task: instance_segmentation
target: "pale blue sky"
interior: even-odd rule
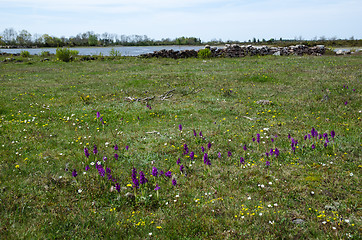
[[[244,41],[254,38],[264,39],[277,38],[292,39],[301,37],[307,39],[326,37],[349,38],[353,36],[357,39],[362,39],[362,0],[319,0],[289,0],[252,0],[248,1],[238,0],[101,0],[0,0],[0,33],[6,28],[13,28],[18,31],[24,29],[33,34],[48,34],[59,37],[63,36],[68,37],[88,31],[93,31],[100,34],[104,32],[129,35],[135,34],[147,36],[154,39],[173,38],[182,36],[197,37],[204,41],[215,39]]]

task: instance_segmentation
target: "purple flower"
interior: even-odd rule
[[[101,116],[100,121],[103,125],[104,124],[103,120],[103,116],[102,118]]]
[[[328,138],[328,134],[326,133],[324,133],[323,136],[324,139]]]
[[[116,189],[119,193],[121,189],[121,188],[119,183],[116,183]]]
[[[218,155],[219,158],[221,158],[221,152],[219,152]]]
[[[200,137],[203,137],[202,131],[200,131],[199,134]]]
[[[333,129],[331,132],[331,137],[334,138],[335,136],[335,131]]]
[[[88,164],[85,168],[85,171],[88,171],[90,169]]]
[[[315,149],[315,145],[313,143],[311,147],[313,149]]]
[[[270,153],[270,156],[272,156],[274,152],[272,148],[269,153]]]
[[[172,176],[172,172],[171,171],[167,171],[165,174],[165,176],[171,178]]]
[[[118,146],[119,145],[115,144],[114,149],[116,152],[118,150]]]
[[[144,173],[142,172],[144,171],[140,171],[139,173],[140,175],[140,179],[139,177],[140,181],[140,184],[144,184],[148,182],[147,178],[146,178]]]
[[[106,169],[106,173],[109,174],[111,174],[111,169],[107,167]]]
[[[352,90],[355,91],[355,89]]]
[[[103,158],[104,163],[107,159],[107,157],[105,155]]]
[[[196,138],[197,134],[195,130],[194,128],[193,131],[194,135]]]
[[[184,168],[184,166],[182,164],[180,167],[180,171],[183,172]]]
[[[173,178],[172,181],[172,185],[175,186],[177,185],[177,182],[175,178]]]
[[[98,146],[94,145],[93,152],[95,154],[99,153],[98,152],[97,147]]]
[[[248,150],[247,149],[247,147],[245,143],[243,147],[244,151]]]
[[[180,123],[179,128],[179,130],[182,131],[182,125]]]
[[[266,153],[266,157],[269,157],[269,153],[267,151]]]
[[[127,151],[129,148],[128,144],[125,148]]]
[[[164,173],[162,170],[160,170],[159,174],[161,177]]]
[[[274,138],[271,138],[271,142],[273,143],[274,142]]]
[[[260,134],[257,134],[257,143],[260,143]]]
[[[139,186],[139,182],[137,178],[137,171],[134,167],[132,170],[132,176],[131,174],[132,180],[134,185],[133,186],[134,188],[138,188]]]
[[[202,145],[201,148],[201,149],[204,154],[205,149]]]
[[[116,160],[118,160],[118,156],[119,157],[117,153],[115,153],[114,156]]]
[[[275,156],[278,157],[279,155],[279,151],[276,147],[274,151],[275,152]]]
[[[88,149],[86,148],[84,148],[84,152],[86,157],[88,158],[90,154],[89,153]]]
[[[324,144],[325,149],[328,145],[328,143],[326,141]]]
[[[97,118],[100,118],[100,112],[97,112],[96,115]]]
[[[212,145],[210,141],[207,146],[208,146],[208,149],[210,149]]]
[[[178,166],[181,162],[179,157],[176,163],[177,163]]]
[[[228,157],[231,157],[232,155],[231,151],[228,151]]]
[[[311,134],[306,135],[308,136],[308,139],[311,139]]]
[[[190,155],[191,160],[193,161],[194,159],[194,152],[191,152]]]
[[[347,101],[343,104],[347,105],[348,103],[348,101]]]
[[[78,175],[76,169],[74,169],[72,173],[72,176],[75,177]]]
[[[308,137],[306,134],[304,137],[304,139],[305,141]]]
[[[159,185],[157,183],[154,190],[157,191],[160,189]]]
[[[269,167],[270,165],[270,161],[266,161],[266,166]]]
[[[289,134],[288,133],[288,138],[291,139],[291,135]]]
[[[252,138],[252,141],[255,142],[255,138]]]
[[[245,163],[245,161],[243,157],[240,158],[240,163],[244,165]]]
[[[101,177],[104,177],[105,175],[105,171],[102,165],[98,165],[96,166],[98,171],[98,172]]]
[[[203,157],[204,163],[204,164],[209,165],[211,165],[211,163],[209,159],[208,160],[208,155],[206,152]]]
[[[184,151],[185,149],[184,155],[188,154],[189,150],[187,144],[184,144]]]
[[[157,177],[158,173],[158,171],[156,167],[153,167],[152,170],[152,176]]]

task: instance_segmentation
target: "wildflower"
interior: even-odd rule
[[[308,136],[306,134],[304,137],[304,140],[306,140]]]
[[[231,151],[228,151],[228,157],[231,157],[232,155]]]
[[[218,153],[218,158],[221,158],[221,152]]]
[[[107,167],[106,169],[106,173],[109,174],[111,174],[111,169]]]
[[[82,189],[78,189],[78,193],[82,193]]]
[[[240,163],[244,165],[245,163],[245,161],[243,157],[240,158]]]
[[[207,146],[208,146],[208,149],[210,149],[212,145],[210,141]]]
[[[335,136],[335,131],[333,129],[331,132],[331,137],[334,138]]]
[[[255,142],[255,138],[252,138],[252,141]]]
[[[196,131],[194,130],[196,129],[193,129],[194,137],[198,136],[197,135]]]
[[[348,103],[348,101],[347,101],[343,104],[347,105]]]
[[[276,157],[280,156],[279,155],[279,151],[276,147],[274,151]]]
[[[75,177],[78,175],[76,169],[74,169],[72,173],[72,176]]]
[[[201,148],[201,149],[204,154],[205,149],[202,145]]]
[[[160,189],[159,185],[157,183],[154,190],[157,191]]]
[[[156,167],[153,167],[152,170],[152,176],[157,177],[158,173],[158,171]]]
[[[100,176],[103,177],[105,176],[105,171],[102,165],[97,165],[97,169]]]
[[[127,151],[129,148],[128,144],[125,148]]]
[[[97,112],[96,115],[97,118],[100,118],[100,112]]]
[[[327,142],[325,142],[324,145],[325,149],[328,145]]]
[[[184,166],[182,164],[180,167],[180,171],[183,172],[184,168]]]
[[[307,135],[309,140],[310,138],[311,140],[311,135],[310,134]]]
[[[177,185],[177,182],[175,178],[173,178],[172,181],[172,185],[175,186]]]
[[[139,182],[137,178],[137,171],[134,167],[132,170],[132,176],[131,174],[132,180],[134,185],[133,186],[134,188],[138,188],[139,186]]]
[[[180,123],[179,128],[179,130],[182,131],[182,125]]]
[[[118,146],[119,145],[115,144],[114,149],[116,152],[118,150]]]
[[[260,134],[258,132],[257,137],[257,143],[260,143]]]
[[[85,168],[85,171],[88,171],[89,170],[89,166],[88,164]]]
[[[211,165],[211,163],[209,159],[208,160],[208,155],[209,154],[205,153],[203,158],[204,160],[204,164],[209,165]]]
[[[171,178],[172,176],[172,172],[171,171],[167,171],[165,174],[165,176]]]
[[[350,174],[351,178],[353,175],[352,171]]]
[[[118,160],[118,156],[119,157],[117,153],[115,153],[114,156],[116,160]]]
[[[311,147],[313,149],[315,149],[315,145],[313,143]]]
[[[181,162],[179,157],[176,163],[177,163],[178,166]]]
[[[116,183],[116,189],[119,193],[121,189],[121,188],[119,183]]]
[[[190,155],[191,160],[193,161],[194,157],[194,152],[191,152]]]
[[[269,153],[268,152],[265,153],[267,158],[268,156],[269,158]]]
[[[104,163],[107,159],[107,157],[105,155],[103,158]]]
[[[269,167],[270,165],[270,161],[266,161],[266,166]]]
[[[202,131],[200,131],[199,134],[200,137],[203,137]]]
[[[289,134],[288,133],[288,138],[291,139],[291,135]]]
[[[270,153],[270,156],[272,156],[274,152],[272,148],[269,153]]]
[[[274,138],[271,138],[271,142],[273,143],[274,142]]]
[[[144,184],[148,182],[147,178],[145,178],[145,176],[143,172],[144,171],[140,171],[139,173],[140,175],[140,179],[139,177],[140,181],[140,184]]]
[[[189,150],[187,144],[184,144],[184,148],[185,152],[184,155],[188,154]]]
[[[86,148],[84,148],[84,152],[86,157],[88,158],[90,154],[89,153],[88,149]]]
[[[247,149],[247,147],[245,143],[243,147],[244,151],[248,150]]]

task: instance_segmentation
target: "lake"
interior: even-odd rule
[[[203,49],[205,46],[136,46],[128,47],[121,46],[117,47],[75,47],[70,49],[79,51],[79,55],[97,55],[101,54],[104,56],[109,56],[112,49],[119,51],[121,54],[121,56],[138,56],[147,53],[151,53],[155,51],[159,51],[163,49],[170,50],[172,49],[176,51],[185,50],[196,50]],[[47,51],[52,54],[56,54],[56,48],[26,48],[22,49],[21,48],[17,49],[0,49],[0,52],[4,52],[12,54],[19,53],[22,51],[28,51],[32,55],[36,54],[40,55],[42,51]]]

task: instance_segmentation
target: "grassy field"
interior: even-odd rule
[[[249,57],[234,59],[140,59],[135,57],[107,59],[86,62],[76,61],[68,63],[56,61],[53,57],[42,63],[40,57],[25,58],[15,57],[15,61],[0,63],[0,239],[271,239],[361,239],[361,102],[362,55],[338,57],[330,56]]]

